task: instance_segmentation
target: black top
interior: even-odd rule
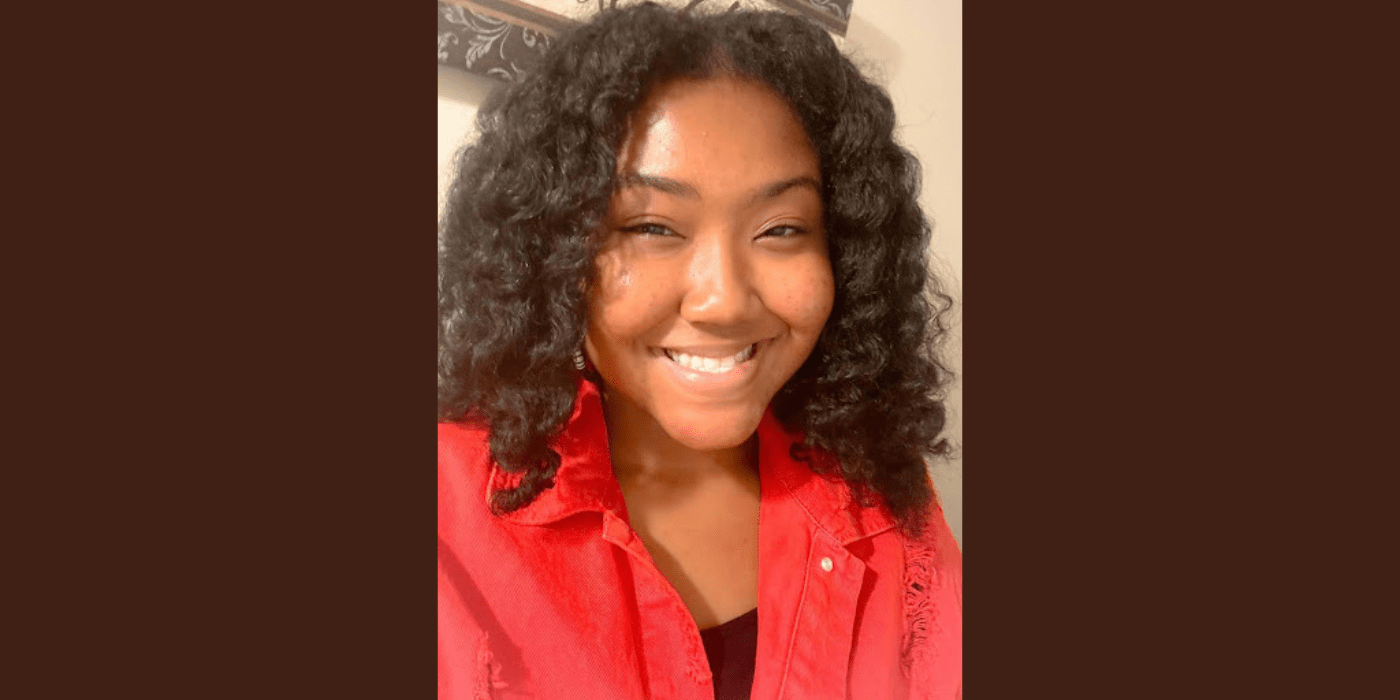
[[[757,608],[721,625],[700,631],[701,637],[714,680],[715,700],[749,700],[754,676],[758,625]]]

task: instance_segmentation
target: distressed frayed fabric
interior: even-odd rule
[[[714,692],[700,633],[692,617],[628,523],[625,502],[611,469],[601,402],[595,385],[582,381],[574,413],[554,445],[563,458],[554,484],[527,507],[502,516],[492,515],[486,502],[490,491],[514,481],[490,462],[485,429],[465,424],[439,424],[438,659],[440,699],[525,698],[713,700]],[[923,539],[914,542],[902,536],[882,506],[860,507],[842,481],[817,475],[789,454],[799,437],[783,428],[769,412],[760,425],[759,625],[753,700],[844,698],[956,698],[961,696],[961,554],[936,506]]]

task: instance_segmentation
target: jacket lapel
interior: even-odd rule
[[[866,563],[848,549],[851,544],[894,527],[882,509],[860,507],[842,480],[816,475],[810,466],[792,459],[790,450],[801,436],[783,427],[769,411],[759,428],[762,501],[760,516],[760,600],[758,658],[764,669],[756,669],[753,698],[845,697],[847,693],[851,654],[860,597],[866,582]]]

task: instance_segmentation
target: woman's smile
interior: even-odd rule
[[[730,353],[718,346],[714,348],[687,346],[685,351],[662,347],[658,352],[658,361],[663,364],[671,379],[684,391],[692,393],[699,399],[728,398],[752,386],[754,377],[761,367],[759,353],[763,342],[755,342],[734,353]]]
[[[755,354],[757,343],[753,343],[734,354],[727,354],[721,351],[717,355],[715,349],[709,348],[698,349],[694,348],[681,349],[675,348],[661,348],[666,357],[684,368],[710,374],[720,374],[734,370],[736,366],[750,360]]]

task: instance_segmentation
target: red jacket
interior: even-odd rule
[[[487,508],[488,487],[514,483],[489,461],[486,430],[463,424],[438,425],[438,697],[469,700],[490,698],[714,700],[711,676],[695,621],[629,525],[626,506],[609,460],[603,410],[596,386],[584,381],[569,424],[554,445],[563,458],[554,485],[524,509],[494,517]],[[760,426],[759,628],[753,700],[847,698],[955,698],[961,696],[961,554],[937,507],[921,542],[904,539],[883,507],[860,508],[843,482],[820,477],[788,454],[798,436],[785,430],[768,411]]]

